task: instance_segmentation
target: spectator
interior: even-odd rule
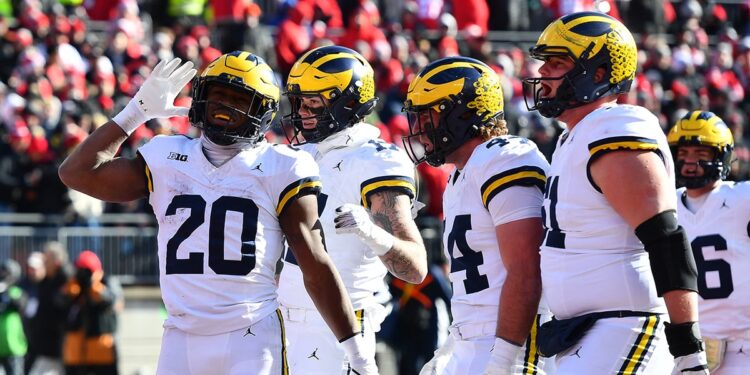
[[[88,249],[80,254],[75,263],[76,275],[69,279],[63,289],[67,320],[63,351],[63,358],[66,375],[86,375],[90,374],[103,375],[117,374],[117,347],[115,337],[117,322],[116,308],[119,296],[116,292],[119,288],[112,286],[109,278],[105,277],[100,260],[96,254]]]
[[[292,66],[299,56],[309,48],[312,42],[311,37],[310,30],[313,14],[313,10],[310,4],[305,2],[299,2],[295,7],[289,8],[288,18],[281,23],[278,30],[275,48],[279,73],[283,77],[287,77]]]
[[[65,323],[65,312],[60,302],[62,288],[68,280],[70,274],[67,251],[59,242],[46,242],[43,247],[45,270],[46,274],[39,286],[39,306],[36,314],[31,321],[32,330],[29,335],[29,341],[36,358],[31,366],[29,375],[60,375],[64,374],[62,359],[62,346]]]
[[[25,306],[22,312],[22,318],[24,326],[24,331],[27,337],[32,330],[31,319],[36,315],[39,305],[39,285],[45,276],[44,257],[43,252],[34,251],[28,257],[26,263],[26,273],[18,285],[22,290],[26,298]],[[30,369],[36,355],[33,345],[29,341],[29,344],[24,366],[25,369]]]
[[[22,289],[15,285],[21,274],[19,263],[11,259],[6,259],[0,266],[0,363],[5,375],[24,375],[24,356],[27,350],[27,343],[23,328],[21,313],[24,307],[25,299]]]

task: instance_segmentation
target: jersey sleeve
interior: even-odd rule
[[[277,198],[276,213],[279,217],[284,211],[292,203],[303,196],[311,194],[318,194],[322,188],[322,183],[319,176],[319,168],[311,156],[307,153],[302,151],[297,150],[295,151],[288,151],[282,154],[279,169],[282,173],[273,177],[273,183],[274,187],[270,192],[279,192]]]
[[[661,151],[658,138],[663,138],[663,133],[656,117],[645,109],[629,106],[616,106],[607,109],[598,114],[588,133],[587,140],[589,155],[587,166],[587,176],[592,186],[599,192],[600,188],[593,181],[590,171],[590,167],[597,159],[610,152],[621,150],[644,151],[653,151],[664,161],[666,156]]]
[[[171,152],[164,157],[164,150],[182,150],[182,141],[189,138],[179,135],[168,136],[164,135],[157,135],[148,142],[138,148],[137,153],[144,159],[144,168],[143,172],[145,177],[146,187],[149,194],[153,193],[155,188],[154,177],[154,173],[159,173],[160,168],[163,168],[164,161],[172,154],[178,154],[180,153]]]
[[[587,140],[590,160],[594,160],[607,153],[618,150],[640,150],[659,151],[659,146],[658,142],[652,131],[655,124],[658,128],[658,120],[649,112],[628,106],[618,106],[609,108],[598,114],[596,121],[590,129],[589,135]]]
[[[405,194],[411,199],[416,198],[415,168],[404,152],[399,149],[395,146],[383,142],[377,150],[371,153],[367,153],[358,161],[362,164],[360,186],[361,204],[366,208],[370,208],[370,199],[373,194],[385,191],[393,191]],[[386,145],[385,148],[381,145]]]
[[[543,200],[543,196],[549,165],[533,143],[524,138],[506,138],[506,143],[491,142],[480,145],[483,155],[483,164],[478,169],[477,179],[483,205],[490,213],[495,225],[529,217],[540,217]]]

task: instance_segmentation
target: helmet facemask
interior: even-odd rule
[[[470,139],[479,135],[479,130],[482,125],[476,112],[461,105],[455,105],[462,102],[462,93],[434,105],[412,106],[408,101],[402,111],[407,113],[409,125],[409,135],[403,138],[404,147],[411,160],[416,164],[425,161],[433,167],[440,166],[446,162],[446,156],[453,152]],[[476,120],[476,124],[465,127],[451,126],[449,124],[472,122]],[[420,137],[428,139],[432,147],[428,150],[420,141]],[[491,123],[502,117],[504,112],[500,112],[485,123]]]
[[[553,57],[569,58],[574,62],[574,66],[564,75],[556,77],[537,77],[524,79],[525,103],[529,111],[537,110],[543,117],[554,118],[560,116],[566,109],[575,108],[594,101],[606,95],[616,94],[629,91],[632,81],[626,81],[615,84],[610,84],[611,69],[608,65],[608,57],[606,48],[602,49],[598,54],[590,59],[576,57],[568,48],[560,46],[537,46],[531,49],[531,57],[540,60],[545,61]],[[554,97],[542,97],[543,88],[541,84],[544,81],[562,81],[558,87]],[[599,68],[603,68],[606,74],[597,81],[596,74]],[[583,56],[587,56],[592,46],[583,52]],[[533,104],[528,103],[530,96],[533,100]]]
[[[310,51],[299,59],[292,68],[287,83],[287,91],[285,95],[289,98],[292,112],[284,116],[283,121],[288,139],[292,144],[319,143],[334,134],[352,126],[361,121],[374,110],[377,100],[374,94],[374,85],[373,70],[367,61],[358,53],[348,48],[337,46],[325,46]],[[307,108],[311,115],[304,119],[299,113],[305,97],[319,97],[326,105],[319,111]],[[316,120],[315,129],[305,129],[304,121]]]
[[[283,124],[287,126],[291,125],[291,132],[285,132],[288,140],[291,144],[298,145],[309,143],[317,143],[323,140],[332,134],[342,129],[341,125],[337,122],[332,113],[329,102],[320,94],[316,94],[308,95],[288,92],[285,94],[288,98],[291,106],[291,113],[283,117]],[[303,105],[303,98],[309,98],[314,97],[320,98],[323,105],[319,107],[314,107],[304,106],[311,115],[304,117],[298,113]],[[306,129],[304,126],[304,121],[316,120],[315,129]]]
[[[722,149],[713,146],[705,145],[695,142],[681,142],[677,147],[670,147],[675,163],[676,187],[685,187],[689,189],[698,189],[714,183],[719,180],[725,180],[731,169],[731,156],[733,147],[728,145]],[[705,146],[712,150],[714,156],[711,161],[702,160],[698,160],[696,164],[703,170],[702,176],[686,176],[682,174],[682,170],[686,162],[677,158],[678,152],[680,146]]]
[[[202,130],[206,136],[213,142],[220,145],[227,145],[240,142],[257,143],[269,129],[274,115],[278,109],[278,102],[266,97],[247,87],[239,88],[231,84],[216,82],[207,82],[202,84],[198,82],[195,86],[197,91],[194,95],[195,99],[191,108],[190,115],[193,125]],[[237,108],[219,101],[208,100],[209,87],[219,85],[226,87],[250,97],[249,105],[245,108]],[[228,124],[216,124],[217,121],[226,121]]]
[[[688,113],[678,121],[668,132],[667,138],[675,164],[676,183],[678,187],[686,187],[690,189],[702,188],[717,181],[726,179],[731,169],[732,154],[734,147],[734,139],[732,133],[722,119],[711,112],[703,111],[693,111]],[[680,148],[689,146],[701,146],[711,150],[713,154],[711,160],[698,160],[697,164],[703,169],[703,176],[686,176],[682,174],[683,167],[686,163],[678,159]]]
[[[531,57],[545,62],[554,57],[569,59],[574,63],[573,67],[561,77],[529,78],[523,80],[531,89],[531,95],[526,91],[526,105],[529,110],[538,110],[544,117],[559,117],[566,109],[574,108],[593,102],[603,97],[625,93],[630,90],[637,66],[637,47],[632,35],[622,23],[608,15],[597,12],[576,12],[562,17],[547,26],[540,36],[536,45],[528,50]],[[562,80],[554,97],[542,97],[542,89],[537,86],[544,81]],[[529,105],[529,97],[533,97],[533,105]]]

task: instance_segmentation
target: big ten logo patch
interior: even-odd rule
[[[168,158],[168,160],[176,160],[185,162],[188,158],[188,155],[174,152],[170,152]]]

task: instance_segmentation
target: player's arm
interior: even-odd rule
[[[676,196],[663,162],[656,153],[649,151],[620,150],[606,153],[595,160],[590,167],[591,176],[615,211],[633,228],[649,254],[650,263],[658,294],[664,297],[671,323],[667,325],[666,332],[671,354],[678,360],[694,356],[696,366],[701,367],[700,361],[705,362],[698,326],[697,273],[694,259],[684,230],[676,224]]]
[[[543,228],[541,219],[536,217],[518,220],[502,224],[495,227],[496,236],[499,244],[502,262],[508,272],[501,291],[496,336],[519,346],[523,345],[528,336],[537,312],[542,290],[539,247],[542,241]]]
[[[373,358],[365,358],[361,353],[361,338],[353,307],[338,273],[324,248],[322,230],[317,211],[317,200],[315,195],[304,195],[289,204],[280,215],[279,220],[282,230],[303,274],[303,282],[317,309],[337,338],[342,344],[353,367],[363,374],[377,373]]]
[[[174,99],[196,72],[191,61],[180,66],[181,59],[176,58],[169,61],[164,60],[155,66],[152,72],[127,106],[110,121],[91,134],[62,164],[59,170],[60,179],[69,187],[102,200],[117,202],[129,201],[143,197],[147,194],[145,170],[145,163],[141,157],[131,159],[114,157],[119,148],[129,135],[142,124],[151,119],[187,115],[188,108],[174,107]]]
[[[59,168],[59,175],[63,183],[72,189],[76,190],[101,200],[113,202],[125,202],[144,197],[147,193],[145,170],[145,162],[139,154],[134,160],[115,156],[120,147],[128,136],[114,121],[110,121],[97,129],[90,135],[68,156]]]
[[[542,290],[539,247],[542,241],[543,233],[542,221],[540,217],[543,199],[541,186],[510,186],[488,202],[487,206],[495,224],[495,232],[501,258],[507,274],[499,296],[498,320],[495,333],[496,337],[489,363],[484,371],[484,375],[503,375],[513,373],[513,366],[518,364],[517,357],[522,353],[520,349],[528,337],[537,312]]]
[[[619,215],[633,228],[637,228],[659,214],[676,210],[676,197],[662,160],[656,153],[648,151],[623,151],[610,152],[603,155],[592,164],[590,169],[593,180],[597,184],[608,201]],[[671,322],[676,324],[697,320],[697,293],[686,285],[681,288],[674,288],[680,285],[657,285],[657,289],[663,295],[668,308]],[[687,259],[695,267],[691,251],[669,254],[678,257]],[[663,232],[677,232],[676,221],[672,229],[661,223]],[[666,248],[653,250],[667,252],[674,249]],[[652,250],[647,249],[651,258],[655,257]],[[655,279],[659,280],[661,275],[654,274]],[[696,273],[691,281],[695,285]],[[691,270],[683,270],[687,273]]]
[[[393,244],[389,250],[379,257],[391,274],[409,283],[418,284],[423,281],[427,273],[427,262],[426,251],[419,231],[412,217],[411,208],[411,200],[407,195],[399,192],[386,190],[372,194],[370,198],[371,216],[375,224],[393,236]]]
[[[322,236],[322,227],[319,221],[317,211],[317,201],[315,195],[305,195],[290,203],[279,218],[281,227],[294,254],[302,273],[305,287],[323,317],[338,339],[352,335],[357,330],[354,310],[338,273],[324,248]]]

